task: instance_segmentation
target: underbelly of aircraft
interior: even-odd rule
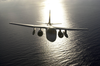
[[[48,40],[52,42],[56,40],[56,33],[57,35],[56,29],[52,28],[48,28],[46,31],[46,36]]]

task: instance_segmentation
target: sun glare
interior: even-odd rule
[[[40,10],[42,17],[41,15],[42,20],[41,18],[42,21],[40,22],[44,22],[48,23],[49,19],[49,10],[51,10],[51,23],[63,23],[61,24],[54,25],[52,26],[63,27],[70,28],[71,26],[70,25],[70,21],[68,20],[69,18],[67,13],[66,8],[63,3],[62,0],[46,0],[41,4],[43,5],[41,9],[41,12]],[[58,38],[56,39],[61,41],[59,37],[56,37]],[[58,34],[58,29],[57,32]],[[62,32],[64,31],[63,29]],[[63,40],[64,40],[64,39],[63,38]],[[66,42],[66,39],[65,40]],[[58,42],[58,41],[57,40],[57,42]]]
[[[44,8],[42,10],[42,15],[45,15],[43,17],[43,21],[48,22],[49,10],[51,10],[51,23],[63,23],[60,25],[56,25],[58,26],[65,25],[65,24],[67,20],[66,21],[66,16],[64,8],[61,0],[45,0],[43,4],[44,6]]]
[[[64,27],[68,27],[66,28],[70,27],[69,22],[67,13],[64,7],[62,2],[60,1],[62,0],[46,0],[41,4],[43,5],[41,9],[41,11],[40,11],[42,16],[41,17],[43,22],[48,22],[49,16],[49,10],[51,10],[51,23],[63,23],[59,25],[54,25],[52,26]],[[52,58],[56,60],[53,61],[59,60],[59,59],[64,57],[65,56],[67,55],[63,53],[65,52],[60,51],[63,50],[69,50],[71,46],[70,44],[70,40],[69,42],[70,39],[66,39],[66,37],[60,38],[59,39],[58,34],[57,35],[56,40],[53,42],[49,42],[42,39],[42,42],[40,43],[45,42],[45,44],[40,44],[43,45],[44,45],[43,48],[47,55],[43,56],[46,58],[50,58],[48,59],[52,60]],[[67,58],[66,61],[68,60]],[[57,32],[58,33],[58,29]],[[67,45],[66,43],[67,41]]]
[[[43,3],[44,6],[43,6],[41,14],[43,15],[42,19],[44,22],[48,22],[49,16],[48,18],[49,14],[49,10],[51,10],[51,23],[63,23],[59,25],[54,25],[52,26],[64,27],[68,27],[66,28],[70,27],[69,22],[70,21],[66,19],[68,19],[68,17],[67,13],[63,5],[62,0],[45,0]],[[61,41],[59,37],[56,37],[58,38],[56,39]],[[66,41],[66,39],[64,40],[63,38],[62,42],[63,40]],[[61,42],[56,41],[59,43]],[[55,46],[57,46],[56,44]]]
[[[58,4],[62,1],[58,0],[46,0],[45,3],[45,4],[48,8],[49,9],[51,10],[53,8],[60,5]]]

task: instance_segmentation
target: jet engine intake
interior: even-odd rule
[[[43,35],[43,31],[40,29],[38,32],[38,36],[41,37]]]
[[[62,34],[61,30],[59,30],[58,35],[60,38],[63,38],[63,32]]]

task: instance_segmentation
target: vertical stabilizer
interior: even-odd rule
[[[57,25],[62,23],[51,23],[51,10],[49,10],[49,22],[45,24],[50,25]]]
[[[49,20],[48,24],[51,25],[51,10],[49,10]]]

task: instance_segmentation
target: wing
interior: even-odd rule
[[[47,28],[48,26],[36,25],[28,24],[18,23],[10,22],[9,24],[21,26],[33,28]]]
[[[85,31],[89,29],[87,28],[71,28],[59,27],[53,27],[56,29],[66,30],[75,31],[81,31],[79,30]]]

